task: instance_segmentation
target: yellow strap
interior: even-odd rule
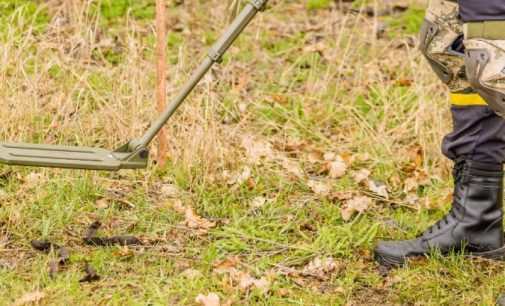
[[[486,101],[478,94],[474,93],[470,94],[452,93],[451,92],[450,97],[451,104],[459,106],[466,106],[483,105],[487,105]]]

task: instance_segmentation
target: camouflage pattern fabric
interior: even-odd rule
[[[465,64],[468,77],[473,89],[483,97],[491,108],[499,115],[505,118],[505,40],[492,40],[475,38],[465,40],[466,55]]]
[[[444,83],[448,85],[451,92],[457,92],[466,90],[470,87],[465,74],[465,64],[462,43],[459,47],[456,42],[463,37],[463,24],[459,17],[459,8],[457,3],[451,1],[439,0],[431,0],[426,14],[425,21],[421,30],[421,50],[430,63],[434,70]]]

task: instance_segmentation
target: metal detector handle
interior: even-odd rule
[[[218,40],[211,48],[207,56],[195,71],[176,97],[171,101],[165,110],[161,115],[151,126],[141,138],[131,141],[128,146],[131,151],[147,147],[154,138],[186,98],[214,64],[219,61],[229,48],[239,36],[256,15],[260,11],[264,9],[268,0],[251,0],[244,8]]]

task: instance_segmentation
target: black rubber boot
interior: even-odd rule
[[[469,255],[501,260],[505,259],[505,251],[503,233],[503,214],[502,210],[503,194],[503,170],[501,164],[487,164],[466,160],[462,160],[455,163],[453,174],[455,183],[452,208],[446,216],[428,229],[416,239],[399,241],[380,241],[375,249],[375,258],[382,266],[401,266],[408,257],[426,255],[436,250],[444,254],[454,251],[463,252]]]

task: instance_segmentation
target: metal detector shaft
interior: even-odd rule
[[[153,122],[151,126],[141,138],[131,141],[128,148],[133,151],[139,148],[143,148],[147,147],[178,108],[213,65],[214,63],[219,62],[222,57],[260,10],[264,8],[268,0],[251,0],[244,8],[224,33],[212,47],[207,56],[195,71],[176,97],[171,101],[165,110],[157,120]]]

